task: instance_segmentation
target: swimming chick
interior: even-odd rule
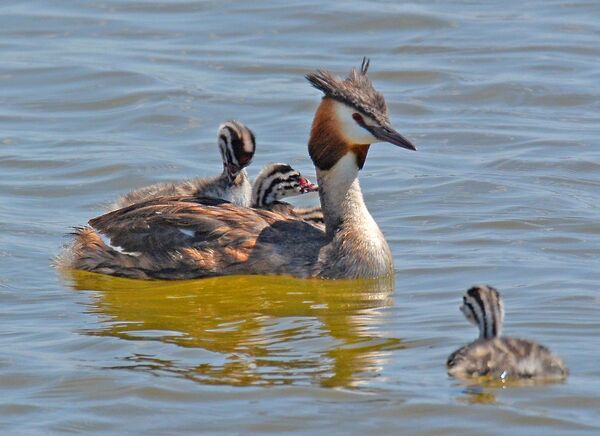
[[[206,197],[225,200],[244,207],[250,206],[251,198],[251,185],[246,172],[244,168],[250,164],[255,151],[255,134],[241,122],[230,120],[221,125],[218,130],[218,144],[223,164],[223,171],[219,176],[198,178],[177,182],[158,183],[135,190],[123,196],[110,206],[108,210],[115,210],[151,199],[163,196],[170,196],[187,195],[197,197]]]
[[[494,287],[478,285],[469,289],[463,297],[463,303],[460,309],[469,322],[478,326],[480,335],[477,340],[453,352],[447,359],[447,368],[450,375],[462,378],[485,376],[495,379],[504,379],[508,378],[561,379],[567,376],[568,371],[564,362],[545,347],[529,340],[506,337],[500,337],[504,315],[504,307],[500,294]]]

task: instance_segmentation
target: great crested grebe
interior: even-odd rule
[[[264,209],[289,214],[315,224],[324,224],[322,213],[320,207],[304,208],[298,208],[286,202],[283,202],[282,199],[300,195],[311,192],[318,191],[318,186],[312,183],[299,172],[287,164],[279,163],[265,165],[253,183],[252,198],[252,207]]]
[[[568,375],[568,371],[564,362],[545,347],[529,340],[505,337],[500,337],[504,315],[504,306],[499,293],[496,289],[490,286],[477,285],[469,289],[463,297],[463,303],[460,309],[469,322],[478,326],[480,335],[477,340],[455,351],[448,357],[447,362],[448,373],[453,376],[464,378],[484,376],[494,379],[503,379],[507,378],[520,379],[524,378],[539,379],[562,379]]]
[[[224,123],[218,128],[218,144],[223,164],[223,170],[220,176],[199,178],[177,182],[158,183],[132,191],[120,198],[107,209],[114,210],[147,200],[163,196],[172,196],[189,195],[197,197],[207,197],[226,200],[241,206],[249,206],[251,201],[251,185],[244,168],[250,164],[255,151],[255,137],[252,131],[239,121],[231,120]]]
[[[237,274],[283,274],[302,277],[341,278],[372,278],[393,274],[393,261],[387,242],[365,205],[358,179],[358,172],[364,165],[370,145],[376,142],[387,142],[415,151],[415,145],[391,128],[383,95],[375,90],[367,74],[369,63],[365,58],[359,71],[353,69],[345,80],[325,71],[318,70],[306,76],[310,83],[325,94],[315,113],[308,146],[309,153],[316,168],[325,231],[290,215],[259,209],[242,208],[233,204],[187,196],[163,197],[135,204],[90,220],[90,227],[77,228],[72,246],[64,252],[58,263],[62,266],[120,276],[148,279],[178,279]],[[106,244],[100,235],[110,239],[110,245]]]

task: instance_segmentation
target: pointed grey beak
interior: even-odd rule
[[[416,151],[416,147],[407,139],[395,130],[388,126],[368,126],[367,128],[371,133],[375,137],[380,140],[386,142],[399,146],[406,149]]]

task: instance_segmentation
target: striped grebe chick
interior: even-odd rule
[[[567,376],[568,370],[562,359],[550,352],[548,348],[531,341],[523,339],[506,337],[500,337],[504,316],[504,306],[499,292],[491,286],[476,285],[469,289],[463,297],[463,303],[460,308],[467,320],[479,328],[479,338],[473,342],[455,351],[448,357],[447,362],[448,373],[453,376],[464,378],[484,376],[496,379],[561,379]]]
[[[318,191],[318,186],[311,182],[298,171],[287,164],[281,163],[273,163],[265,166],[258,175],[255,180],[253,185],[252,200],[252,207],[270,210],[293,215],[311,223],[320,224],[324,224],[322,213],[319,206],[310,208],[298,208],[286,202],[282,201],[282,199]]]
[[[239,121],[230,120],[221,125],[218,130],[218,144],[223,164],[223,171],[219,176],[198,178],[177,182],[158,183],[135,190],[119,198],[116,202],[109,206],[109,210],[116,210],[137,203],[159,197],[168,196],[184,196],[205,197],[225,200],[240,206],[249,207],[251,200],[251,184],[244,168],[250,164],[255,151],[255,137],[252,131]]]

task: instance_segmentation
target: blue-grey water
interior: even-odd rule
[[[23,434],[70,431],[166,434],[181,431],[198,432],[495,434],[600,432],[600,49],[600,4],[595,1],[369,1],[175,1],[111,0],[91,2],[56,1],[1,2],[0,20],[0,431]],[[315,177],[305,148],[312,116],[320,97],[302,75],[319,67],[345,75],[365,55],[372,57],[371,79],[386,96],[393,125],[419,146],[416,153],[385,144],[374,145],[360,177],[367,204],[391,245],[396,265],[395,283],[375,287],[368,284],[248,277],[174,283],[143,283],[88,274],[59,274],[50,264],[71,228],[101,213],[104,205],[130,189],[155,182],[220,172],[215,130],[224,119],[240,119],[255,131],[259,147],[250,174],[267,162],[284,161]],[[507,308],[505,334],[536,339],[564,357],[572,372],[566,383],[534,386],[492,386],[462,383],[445,375],[445,356],[477,335],[457,310],[463,290],[476,282],[490,283],[502,290]],[[301,200],[304,205],[318,201],[315,196]]]

